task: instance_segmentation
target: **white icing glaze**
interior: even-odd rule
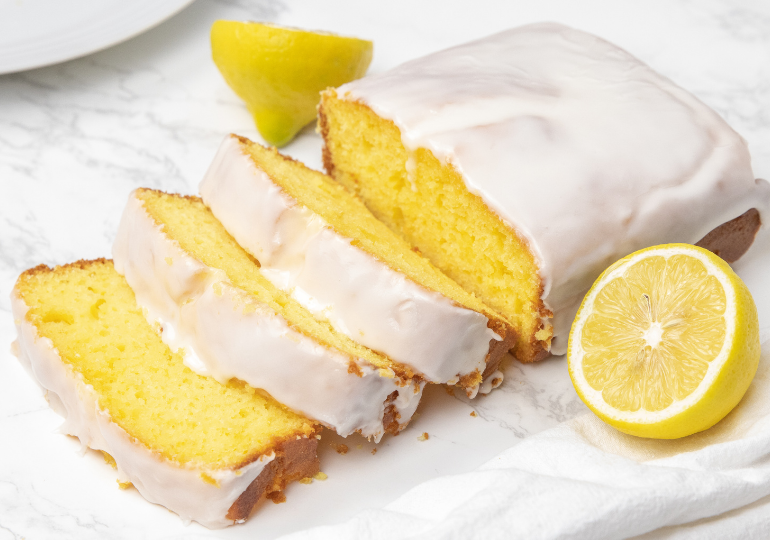
[[[458,305],[439,293],[426,289],[359,248],[351,244],[351,240],[339,234],[317,214],[300,204],[270,179],[244,151],[235,136],[229,136],[223,142],[200,186],[201,197],[238,243],[259,260],[264,274],[278,287],[292,291],[293,296],[309,310],[323,314],[336,329],[362,344],[416,370],[432,382],[441,383],[476,371],[483,372],[491,339],[501,339],[487,326],[488,320],[484,315]]]
[[[209,267],[193,257],[167,236],[142,206],[142,202],[132,194],[124,211],[113,248],[114,263],[117,271],[125,276],[136,295],[137,303],[148,311],[148,320],[161,322],[163,339],[174,349],[183,348],[186,353],[185,363],[193,370],[223,382],[235,377],[267,392],[284,405],[335,430],[344,437],[356,431],[377,441],[382,437],[385,401],[392,392],[399,392],[395,405],[403,425],[409,420],[419,401],[424,383],[416,384],[413,380],[402,381],[391,372],[384,373],[364,360],[350,358],[341,352],[330,349],[291,328],[282,317],[247,293],[231,284],[223,271]],[[349,372],[349,365],[354,360],[362,375]]]
[[[116,461],[120,482],[131,482],[148,501],[164,506],[176,513],[184,520],[194,520],[209,528],[219,528],[234,524],[225,518],[231,506],[274,458],[274,453],[265,455],[238,469],[212,469],[176,463],[164,458],[131,436],[111,418],[109,412],[100,408],[97,393],[72,366],[63,361],[50,339],[38,336],[36,327],[26,319],[28,307],[15,292],[11,294],[12,308],[18,332],[18,358],[30,375],[43,389],[52,408],[65,419],[60,431],[78,437],[84,446],[109,453]],[[201,477],[202,472],[219,481],[219,488],[206,482]]]
[[[746,142],[715,113],[696,98],[616,46],[594,36],[553,23],[523,26],[412,61],[384,73],[349,83],[337,89],[341,98],[361,101],[398,126],[407,149],[426,148],[462,173],[469,191],[478,195],[504,220],[528,241],[538,262],[544,289],[542,300],[554,312],[552,353],[566,353],[566,336],[582,297],[602,270],[621,257],[643,247],[670,242],[695,243],[714,228],[756,206],[767,225],[770,184],[754,179]]]

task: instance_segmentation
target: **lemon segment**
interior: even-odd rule
[[[707,250],[686,244],[671,244],[641,250],[618,261],[602,274],[584,299],[570,333],[568,352],[570,376],[578,394],[590,409],[611,426],[633,435],[655,438],[678,438],[707,429],[723,418],[740,401],[756,372],[760,353],[757,311],[747,287],[725,262]]]
[[[372,59],[373,45],[371,41],[319,32],[312,32],[260,23],[218,20],[211,27],[211,43],[213,60],[227,83],[246,104],[262,137],[269,143],[280,147],[290,142],[299,131],[316,117],[316,108],[320,100],[320,92],[329,87],[335,87],[361,77],[365,74]]]

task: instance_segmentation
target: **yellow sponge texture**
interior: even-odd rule
[[[542,318],[550,315],[541,302],[542,287],[536,262],[526,243],[487,206],[480,197],[469,192],[461,175],[450,165],[441,163],[429,150],[420,148],[411,153],[403,146],[400,131],[394,123],[380,117],[364,104],[339,98],[333,89],[323,93],[320,110],[320,128],[325,140],[324,160],[327,170],[337,181],[360,197],[375,216],[413,245],[436,266],[467,290],[475,294],[486,304],[506,317],[520,333],[514,352],[521,361],[531,361],[543,356],[550,338],[550,328],[544,328]]]
[[[321,429],[310,421],[284,409],[280,404],[236,380],[223,385],[210,378],[198,375],[185,366],[181,354],[172,352],[146,320],[128,284],[114,269],[111,261],[99,260],[77,263],[53,269],[43,266],[29,270],[20,276],[15,290],[30,309],[26,316],[42,336],[50,339],[64,362],[70,365],[97,394],[99,406],[108,411],[114,421],[128,433],[152,450],[175,462],[213,468],[232,468],[249,462],[272,449],[283,440],[313,436]]]
[[[240,246],[198,197],[185,197],[148,189],[140,189],[136,193],[149,215],[160,225],[167,236],[178,243],[182,249],[208,266],[224,271],[233,285],[249,293],[258,301],[267,305],[282,317],[295,330],[314,339],[321,344],[345,354],[353,361],[357,358],[361,358],[380,368],[388,368],[405,377],[412,377],[412,371],[357,343],[334,329],[326,319],[317,318],[286,293],[277,288],[261,273],[259,262]]]
[[[293,199],[323,218],[334,230],[343,236],[352,239],[351,243],[403,274],[415,282],[440,293],[459,304],[481,313],[492,319],[500,318],[474,295],[470,294],[421,256],[405,241],[374,216],[358,198],[328,176],[308,168],[301,163],[284,156],[273,148],[268,148],[239,137],[242,148],[251,156],[258,168],[262,170]]]

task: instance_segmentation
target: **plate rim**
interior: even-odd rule
[[[127,41],[161,24],[179,13],[196,0],[168,0],[162,3],[149,2],[145,5],[151,6],[150,13],[156,5],[167,9],[157,9],[157,17],[152,17],[151,22],[145,22],[135,27],[129,26],[127,31],[117,33],[117,38],[95,45],[85,46],[76,50],[60,54],[48,55],[36,62],[18,63],[11,62],[4,64],[0,60],[0,76],[23,72],[35,69],[47,67],[84,57],[107,49]]]

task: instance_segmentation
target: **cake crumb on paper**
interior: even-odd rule
[[[429,439],[429,435],[427,432],[423,432],[418,438],[419,441],[424,441]]]

